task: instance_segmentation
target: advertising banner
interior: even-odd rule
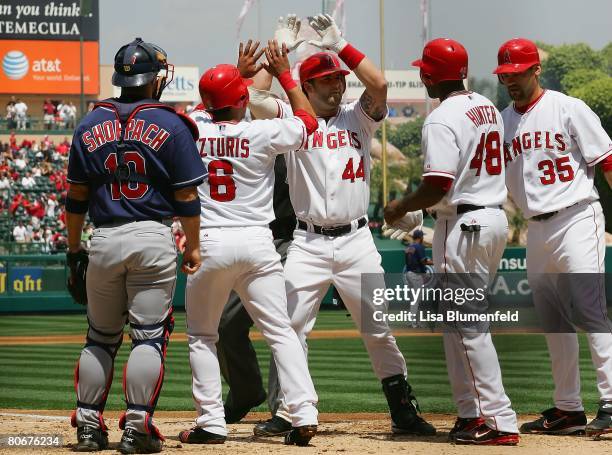
[[[36,41],[14,40],[0,40],[0,57],[2,67],[0,71],[0,93],[44,94],[80,94],[80,50],[78,41]],[[89,41],[84,43],[83,57],[84,61],[84,94],[99,94],[99,42]]]
[[[83,2],[86,9],[81,19],[80,1],[19,0],[1,0],[0,5],[0,40],[56,40],[79,41],[81,32],[85,41],[99,41],[99,5],[98,0],[87,0]]]

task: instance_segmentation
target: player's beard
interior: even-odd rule
[[[507,90],[510,97],[513,101],[520,101],[524,100],[527,96],[527,94],[525,90],[517,84],[511,86],[507,86]]]

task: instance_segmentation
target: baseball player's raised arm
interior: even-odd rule
[[[354,73],[366,88],[360,98],[360,104],[366,114],[372,119],[376,121],[380,121],[385,117],[387,110],[386,102],[387,100],[387,82],[382,72],[375,66],[371,60],[364,56],[358,66],[353,69]],[[340,57],[346,62],[342,56],[345,51],[340,53]],[[360,52],[353,49],[351,52]]]
[[[252,85],[248,86],[249,96],[249,108],[254,118],[261,119],[268,119],[278,117],[279,109],[277,104],[271,96],[270,91],[272,83],[272,75],[267,71],[261,71],[264,65],[256,63],[260,56],[265,52],[265,48],[258,51],[259,42],[252,43],[250,39],[246,44],[240,43],[238,56],[238,60],[236,66],[243,78],[252,80]]]
[[[269,41],[268,46],[265,50],[266,56],[268,63],[264,66],[268,72],[278,79],[280,84],[286,93],[294,115],[304,122],[306,137],[316,130],[318,126],[315,113],[308,99],[300,88],[291,76],[288,58],[288,50],[284,43],[280,49],[276,41]]]
[[[332,17],[326,13],[310,18],[310,26],[320,35],[320,40],[312,40],[308,43],[318,47],[336,52],[346,65],[351,69],[366,88],[360,99],[360,103],[365,113],[373,120],[378,122],[386,116],[387,83],[382,72],[362,53],[345,40]]]

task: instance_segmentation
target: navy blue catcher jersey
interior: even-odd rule
[[[196,186],[203,182],[206,172],[191,131],[184,120],[172,111],[158,107],[148,107],[141,104],[160,104],[153,99],[130,104],[122,103],[121,110],[131,112],[135,106],[139,109],[126,125],[123,152],[123,161],[130,169],[130,173],[144,175],[146,183],[142,181],[133,182],[114,180],[110,177],[118,166],[117,148],[121,135],[121,125],[118,115],[114,109],[104,106],[97,107],[82,120],[75,131],[70,151],[67,180],[71,183],[88,185],[90,189],[89,200],[89,216],[96,226],[118,219],[127,220],[155,220],[174,216],[174,191],[183,187]]]

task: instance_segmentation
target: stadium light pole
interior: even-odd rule
[[[388,198],[387,177],[387,158],[386,121],[383,121],[381,135],[381,156],[382,176],[383,198],[383,206],[387,205]],[[384,76],[385,73],[385,59],[384,36],[384,0],[379,0],[380,36],[380,67]]]
[[[84,104],[85,106],[84,97],[84,55],[83,49],[84,45],[83,30],[83,24],[84,8],[88,9],[86,4],[88,0],[80,0],[79,21],[79,39],[80,61],[80,114],[79,118],[82,118],[84,114]]]
[[[421,0],[421,8],[423,23],[422,37],[423,41],[423,49],[430,40],[429,24],[430,8],[430,0]],[[426,93],[426,115],[429,115],[431,111],[431,100]]]

